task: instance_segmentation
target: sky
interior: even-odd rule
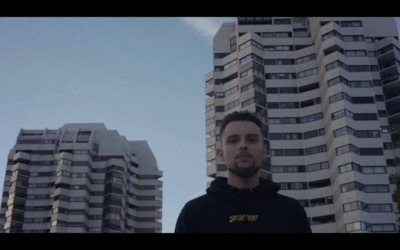
[[[116,130],[129,140],[146,140],[157,160],[159,169],[163,171],[163,204],[162,233],[173,233],[178,213],[187,201],[205,193],[206,185],[211,179],[206,175],[205,112],[204,75],[213,70],[212,38],[223,22],[233,22],[235,18],[131,17],[0,17],[0,189],[2,195],[8,152],[15,144],[20,129],[57,129],[68,123],[104,123],[108,130]]]
[[[163,204],[162,233],[173,233],[178,214],[187,201],[205,193],[206,183],[212,179],[206,176],[205,113],[204,75],[213,70],[212,38],[223,22],[233,22],[235,18],[225,17],[188,18],[175,17],[0,17],[0,195],[2,193],[8,153],[15,143],[20,129],[57,129],[68,123],[104,123],[108,129],[117,131],[129,140],[146,140],[157,160],[159,169],[163,171]]]

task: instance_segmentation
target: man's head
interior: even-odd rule
[[[237,111],[227,115],[223,120],[220,131],[222,148],[218,150],[218,155],[221,160],[225,161],[227,168],[230,173],[242,178],[250,178],[257,174],[265,161],[267,154],[267,147],[263,142],[263,134],[262,123],[253,113],[246,111]]]

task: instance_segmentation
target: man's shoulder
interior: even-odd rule
[[[183,208],[183,210],[190,211],[194,212],[195,211],[199,212],[206,211],[213,208],[218,207],[222,204],[224,204],[224,201],[220,199],[222,198],[216,196],[212,194],[207,193],[202,195],[201,195],[186,202],[186,203]]]
[[[294,198],[290,197],[280,193],[276,193],[275,195],[276,199],[282,202],[282,203],[286,203],[290,205],[296,205],[301,206],[300,202]]]
[[[185,207],[191,207],[196,206],[196,207],[201,204],[203,204],[209,201],[210,197],[210,195],[206,193],[206,194],[201,195],[186,202]]]

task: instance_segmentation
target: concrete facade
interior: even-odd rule
[[[21,129],[15,145],[9,152],[0,213],[0,230],[6,233],[99,233],[113,232],[134,233],[160,233],[162,228],[161,220],[162,216],[162,181],[158,179],[162,176],[162,171],[158,167],[156,159],[146,141],[129,141],[115,130],[108,130],[103,123],[75,124],[66,124],[58,129],[44,129],[32,130]]]
[[[395,160],[400,154],[400,84],[399,80],[400,64],[400,46],[396,24],[394,18],[331,17],[241,17],[234,23],[223,23],[213,40],[214,69],[205,75],[205,93],[208,97],[205,101],[207,175],[211,177],[226,176],[226,167],[217,157],[217,150],[220,146],[219,125],[225,115],[234,111],[245,109],[256,113],[265,125],[264,141],[269,147],[269,162],[262,170],[262,176],[281,184],[281,193],[296,198],[305,207],[313,232],[331,233],[336,232],[395,232],[398,227],[399,212],[392,196],[395,186],[395,176],[400,172]]]

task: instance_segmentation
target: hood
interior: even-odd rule
[[[241,194],[247,193],[259,196],[270,196],[275,194],[280,190],[280,185],[269,180],[260,177],[260,185],[252,189],[240,189],[227,184],[227,178],[223,177],[216,177],[211,183],[209,188],[206,190],[208,194],[213,194],[219,196],[227,198],[233,198]]]

